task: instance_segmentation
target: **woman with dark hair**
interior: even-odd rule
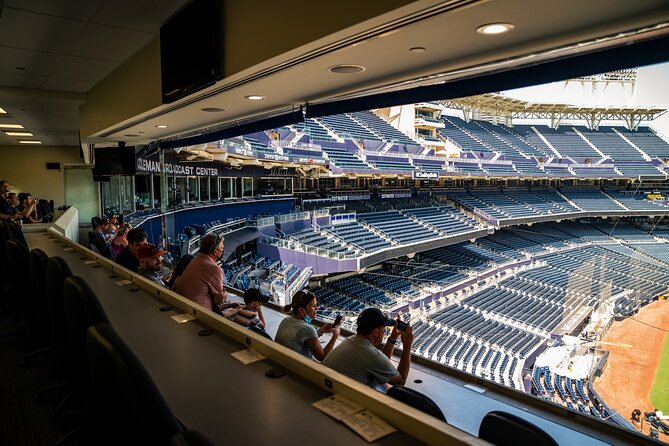
[[[314,358],[321,362],[333,348],[340,332],[339,325],[335,327],[330,322],[317,330],[311,323],[316,316],[317,302],[316,296],[308,290],[301,290],[294,295],[291,303],[285,306],[283,310],[290,313],[290,317],[285,317],[279,326],[275,339],[279,343],[309,358]],[[321,347],[318,337],[325,333],[331,333],[332,337],[325,348]]]
[[[181,256],[176,263],[175,268],[170,277],[167,285],[169,289],[174,290],[174,284],[177,278],[182,275],[182,274],[191,261],[193,260],[194,256],[190,254],[186,254]]]

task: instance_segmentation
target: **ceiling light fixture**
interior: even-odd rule
[[[2,108],[0,108],[0,114],[6,114],[7,112]]]
[[[13,132],[9,131],[4,133],[9,136],[19,136],[24,137],[29,136],[33,136],[33,134],[29,132]]]
[[[424,47],[411,47],[409,51],[413,53],[422,53],[426,51],[426,48]]]
[[[23,129],[24,127],[22,125],[18,124],[0,124],[0,128],[9,129]]]
[[[212,113],[221,112],[225,111],[225,109],[217,107],[204,107],[206,108],[201,108],[201,111],[206,112]]]
[[[24,144],[41,144],[42,142],[38,140],[19,140],[19,143]]]
[[[366,68],[362,66],[350,64],[342,64],[338,65],[335,65],[328,68],[328,71],[335,74],[354,74],[363,72]]]
[[[154,127],[162,129],[167,128],[169,127],[166,125],[157,125]]]
[[[248,95],[244,97],[246,98],[246,99],[254,101],[265,99],[265,97],[260,95]]]
[[[507,23],[503,23],[492,23],[479,26],[476,30],[477,33],[485,35],[493,35],[502,34],[510,31],[515,28],[513,24]]]

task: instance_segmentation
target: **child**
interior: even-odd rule
[[[269,297],[262,294],[258,288],[248,288],[244,294],[244,300],[245,304],[236,314],[233,319],[236,322],[249,328],[256,326],[261,329],[265,329],[265,321],[262,312],[262,303],[265,303],[269,301]]]

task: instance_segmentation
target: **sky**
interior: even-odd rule
[[[557,82],[502,92],[503,95],[532,102],[564,103],[573,105],[596,106],[652,106],[669,109],[669,63],[663,63],[639,68],[636,84],[633,89],[630,85],[612,84],[605,85],[601,83],[594,84],[589,82]],[[659,118],[646,124],[663,134],[669,140],[669,111]]]

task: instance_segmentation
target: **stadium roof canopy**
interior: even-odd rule
[[[579,106],[557,103],[535,103],[512,98],[497,94],[492,93],[442,101],[443,105],[449,108],[463,111],[466,119],[470,119],[472,113],[490,114],[494,117],[505,119],[509,125],[511,119],[547,119],[551,121],[551,127],[556,128],[563,119],[585,121],[590,129],[596,129],[602,120],[615,120],[624,121],[629,129],[636,129],[640,122],[653,120],[665,113],[667,108],[653,107],[595,107]]]

